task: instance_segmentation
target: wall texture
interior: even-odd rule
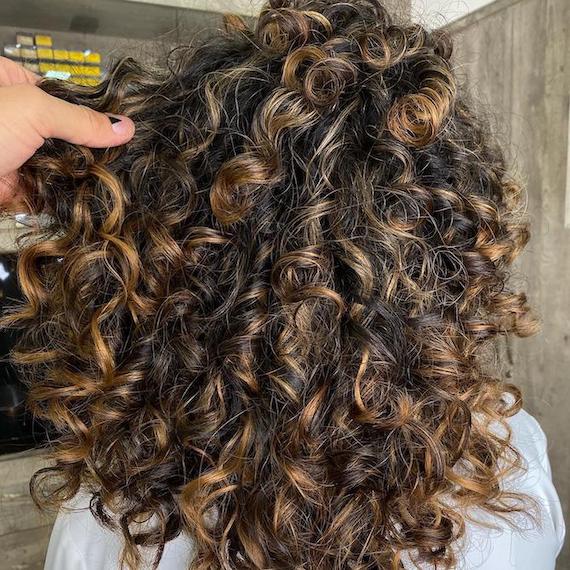
[[[565,215],[566,194],[568,189],[567,170],[570,88],[570,2],[566,0],[498,0],[492,4],[449,26],[456,40],[455,58],[458,71],[468,78],[473,90],[482,98],[482,109],[496,117],[496,127],[505,143],[510,143],[509,157],[526,183],[532,227],[532,239],[517,265],[513,278],[528,292],[529,299],[541,316],[543,332],[531,339],[517,339],[502,347],[505,376],[522,387],[527,409],[537,417],[548,437],[550,458],[557,488],[564,504],[566,519],[570,524],[570,449],[568,445],[570,398],[570,222]],[[570,570],[570,550],[567,545],[557,565],[558,570]]]
[[[36,508],[29,495],[29,480],[33,473],[47,464],[42,454],[35,450],[30,450],[22,453],[0,456],[0,551],[2,555],[0,566],[3,570],[42,570],[46,551],[55,515],[53,512],[41,512]]]

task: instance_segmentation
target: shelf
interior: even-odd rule
[[[144,1],[124,0],[1,0],[0,5],[0,20],[2,27],[67,32],[133,39],[155,39],[165,36],[171,36],[175,30],[183,34],[192,30],[209,28],[221,25],[223,12],[235,12],[245,15],[256,12],[255,3],[247,0],[235,0],[231,2],[220,0],[148,0]]]
[[[41,459],[46,456],[46,450],[42,448],[30,448],[28,449],[14,452],[6,453],[0,455],[0,462],[7,462],[17,460],[26,460],[34,462],[39,458]]]

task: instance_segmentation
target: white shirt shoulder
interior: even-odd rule
[[[520,452],[524,470],[518,470],[502,481],[503,489],[526,493],[536,499],[539,510],[537,524],[522,516],[517,516],[516,521],[521,525],[520,529],[514,529],[505,522],[496,519],[487,514],[479,518],[489,520],[501,528],[493,530],[468,522],[464,542],[464,563],[457,569],[466,570],[551,570],[555,569],[556,559],[562,548],[566,532],[561,503],[552,479],[552,473],[548,455],[548,444],[546,436],[538,421],[524,409],[508,419],[512,432],[512,444]]]
[[[513,444],[520,452],[526,469],[511,476],[503,482],[503,487],[527,493],[535,498],[541,508],[540,517],[540,526],[530,526],[518,531],[499,520],[492,520],[500,529],[490,529],[467,521],[466,533],[459,547],[462,559],[457,570],[555,570],[555,561],[564,543],[565,527],[560,501],[552,480],[551,468],[548,457],[546,436],[535,418],[522,409],[508,420],[513,432]],[[94,518],[89,509],[89,497],[80,493],[71,501],[61,508],[53,528],[48,548],[44,570],[117,570],[123,537],[105,528]],[[179,570],[189,568],[194,554],[194,546],[192,540],[184,534],[166,544],[164,555],[159,565],[159,570]],[[148,554],[145,564],[151,567],[153,549],[144,549]],[[481,514],[480,520],[491,515]]]
[[[512,445],[520,452],[522,468],[515,471],[501,481],[501,489],[524,493],[535,499],[538,512],[531,510],[538,520],[534,522],[524,514],[514,513],[514,521],[519,528],[514,528],[505,521],[479,508],[469,514],[477,520],[495,526],[492,528],[467,520],[465,533],[455,546],[458,557],[457,570],[555,570],[556,559],[562,548],[565,536],[565,524],[560,500],[553,483],[547,447],[547,437],[535,418],[524,409],[506,420],[512,431]],[[416,570],[417,566],[411,561],[411,557],[405,555],[403,563],[406,570]],[[420,570],[429,568],[421,566]]]
[[[81,491],[75,497],[60,508],[51,533],[45,560],[44,570],[118,570],[123,541],[122,535],[116,533],[105,527],[93,516],[89,508],[90,496]],[[181,534],[166,544],[158,569],[163,570],[185,570],[189,568],[194,554],[194,542],[186,535]],[[143,562],[140,570],[150,570],[155,552],[154,548],[142,548]]]

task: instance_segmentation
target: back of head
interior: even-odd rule
[[[535,329],[523,296],[507,287],[507,269],[528,240],[528,228],[519,215],[520,187],[506,172],[505,160],[483,121],[475,115],[450,63],[451,41],[444,33],[394,19],[377,0],[272,1],[262,9],[253,31],[237,16],[226,17],[227,31],[202,44],[174,49],[163,69],[149,69],[128,58],[116,64],[100,86],[88,89],[48,79],[41,86],[54,95],[101,110],[129,115],[137,125],[134,140],[119,149],[92,150],[53,139],[23,168],[33,210],[46,215],[50,223],[22,243],[19,278],[28,303],[4,321],[24,329],[16,359],[29,375],[33,408],[55,429],[54,467],[39,473],[32,482],[38,502],[64,500],[83,487],[93,494],[93,513],[125,536],[125,563],[137,567],[137,545],[163,544],[184,530],[197,540],[197,569],[239,568],[370,569],[398,567],[403,551],[441,569],[453,565],[466,514],[475,507],[508,512],[522,507],[500,491],[501,460],[516,461],[505,434],[491,430],[490,421],[502,422],[521,405],[515,387],[504,385],[482,357],[499,334],[529,335]],[[133,523],[152,514],[153,529],[136,534]]]

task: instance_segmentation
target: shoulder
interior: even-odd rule
[[[523,491],[537,496],[545,510],[542,515],[550,518],[557,529],[565,531],[563,518],[557,516],[560,512],[560,501],[553,483],[550,461],[547,436],[535,417],[522,408],[518,413],[507,420],[512,432],[512,444],[520,453],[522,461],[522,469],[516,471],[504,480],[504,488]]]
[[[500,482],[504,490],[524,493],[536,501],[539,511],[531,509],[536,516],[536,523],[523,515],[515,517],[516,528],[496,516],[478,509],[465,514],[465,534],[455,546],[458,557],[457,570],[555,570],[556,559],[562,547],[565,535],[565,526],[560,501],[553,483],[548,454],[548,444],[546,436],[538,421],[524,409],[506,420],[512,434],[511,442],[520,454],[522,466]],[[402,561],[406,570],[418,568],[405,553]]]
[[[44,570],[118,570],[123,541],[122,536],[105,527],[94,517],[89,508],[90,495],[81,491],[72,499],[61,506],[50,537]],[[189,567],[194,553],[193,541],[188,537],[181,535],[166,544],[158,570],[177,570]],[[143,560],[141,570],[151,569],[154,551],[150,548],[142,548]]]
[[[54,524],[49,541],[44,570],[102,570],[106,568],[113,568],[113,562],[119,558],[121,546],[120,537],[98,523],[89,508],[89,496],[80,491],[75,497],[61,506]]]
[[[548,453],[548,443],[546,435],[536,418],[523,408],[507,420],[512,433],[512,444],[521,455],[521,468],[514,471],[501,482],[504,490],[524,493],[533,498],[538,508],[535,523],[522,516],[515,519],[518,529],[512,527],[500,520],[491,520],[491,516],[486,514],[480,517],[484,522],[496,525],[493,529],[471,522],[467,523],[465,542],[465,568],[487,570],[497,568],[523,570],[554,570],[556,558],[562,548],[565,536],[565,525],[560,500],[552,479],[552,473]]]
[[[548,444],[546,435],[536,418],[523,408],[518,413],[511,417],[507,421],[512,430],[513,436],[513,443],[526,459],[530,459],[537,462],[537,467],[541,467],[545,469],[550,473],[550,466],[548,458]]]

